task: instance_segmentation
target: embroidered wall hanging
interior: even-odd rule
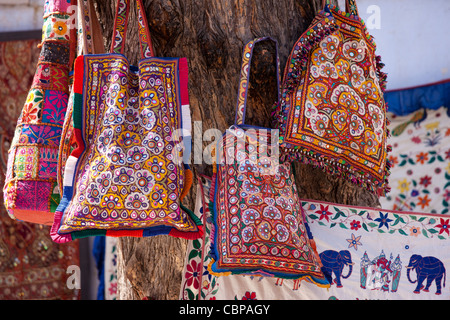
[[[391,115],[392,120],[390,124],[391,136],[389,140],[393,147],[392,151],[389,156],[392,164],[390,183],[392,190],[386,197],[379,199],[383,208],[401,211],[418,211],[430,213],[449,214],[450,188],[450,115],[448,107],[442,107],[436,110],[430,109],[422,109],[408,115],[402,116]]]
[[[376,45],[358,14],[355,1],[346,1],[347,13],[342,12],[336,7],[328,5],[316,16],[311,25],[296,42],[288,59],[284,74],[281,102],[275,108],[274,114],[276,125],[280,130],[280,147],[283,159],[299,160],[321,168],[326,171],[346,178],[350,181],[382,195],[389,190],[387,183],[389,172],[389,165],[386,160],[389,148],[386,143],[388,133],[387,129],[386,106],[383,96],[386,76],[381,70],[380,57],[375,55]]]
[[[147,22],[141,1],[137,1],[139,16],[139,39],[141,51],[141,59],[138,67],[130,66],[124,54],[123,56],[128,13],[130,4],[128,0],[118,1],[111,53],[79,56],[75,62],[73,120],[74,132],[78,148],[73,151],[66,163],[64,175],[64,197],[56,212],[51,234],[55,242],[66,242],[80,237],[93,236],[126,236],[143,237],[164,234],[191,239],[199,237],[202,232],[201,226],[189,210],[184,211],[181,202],[191,185],[190,170],[182,165],[183,149],[180,144],[185,141],[177,129],[190,129],[188,90],[188,67],[186,58],[154,58]]]
[[[248,275],[231,275],[218,277],[207,270],[212,258],[208,252],[214,230],[209,209],[209,200],[206,196],[202,205],[198,203],[196,212],[201,215],[205,225],[205,234],[203,238],[193,241],[188,248],[180,293],[180,300],[364,300],[449,300],[450,294],[446,286],[446,276],[450,266],[450,256],[447,249],[450,245],[449,220],[446,216],[411,212],[404,212],[352,206],[346,206],[324,202],[308,200],[300,200],[315,239],[325,274],[332,284],[330,288],[322,288],[305,281]],[[211,181],[206,180],[201,184],[205,194],[211,186]]]
[[[41,50],[34,77],[25,104],[17,122],[15,134],[9,150],[8,167],[4,188],[4,203],[11,218],[41,224],[52,225],[54,213],[60,201],[60,194],[58,190],[56,173],[61,132],[67,106],[69,91],[69,74],[75,54],[76,36],[76,30],[72,23],[75,18],[74,5],[70,6],[70,1],[47,1],[44,7],[44,15],[43,36],[41,44]]]
[[[257,273],[282,277],[304,279],[322,286],[328,285],[320,269],[320,262],[314,249],[314,242],[303,219],[299,204],[296,186],[289,163],[279,163],[278,155],[274,149],[278,144],[272,145],[271,129],[248,126],[244,124],[250,64],[254,46],[258,42],[272,38],[259,38],[249,42],[244,48],[243,55],[235,125],[231,126],[218,144],[214,191],[212,197],[214,206],[213,217],[215,227],[213,251],[214,262],[210,267],[212,272],[219,274]],[[276,62],[279,67],[278,50]]]
[[[105,53],[103,42],[102,44],[103,38],[99,21],[94,9],[92,0],[79,0],[77,6],[78,23],[77,34],[77,56],[85,54],[101,54]],[[73,107],[74,97],[73,84],[72,82],[65,117],[62,128],[61,137],[58,153],[57,174],[57,183],[61,198],[63,195],[63,189],[64,171],[66,163],[72,151],[77,148],[77,145],[74,133],[73,120]]]

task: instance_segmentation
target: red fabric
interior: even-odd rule
[[[172,229],[169,234],[170,236],[191,240],[199,239],[199,234],[201,238],[204,233],[203,228],[203,226],[199,225],[198,227],[198,231],[189,233],[187,232],[181,232],[175,229]]]
[[[188,83],[188,63],[186,58],[181,58],[179,61],[179,72],[180,90],[181,104],[183,105],[187,105],[189,104]]]
[[[84,142],[82,137],[82,133],[80,129],[74,128],[74,132],[75,138],[77,144],[77,148],[72,151],[71,155],[77,158],[79,157],[85,148]]]
[[[126,236],[131,237],[142,237],[143,235],[143,230],[107,230],[106,235],[106,236],[115,237],[122,237]]]
[[[75,61],[74,70],[74,74],[84,74],[84,57],[82,56],[78,56]],[[76,77],[78,78],[74,78],[73,89],[74,93],[82,94],[83,90],[83,78],[81,77]]]

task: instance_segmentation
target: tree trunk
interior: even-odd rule
[[[214,128],[224,131],[234,122],[242,50],[245,43],[257,37],[270,36],[278,41],[280,62],[282,72],[293,44],[307,27],[319,9],[322,0],[143,0],[156,55],[166,57],[187,57],[189,64],[189,90],[192,121],[201,121],[193,133],[193,139],[200,138],[207,129]],[[120,299],[178,299],[187,242],[170,236],[157,236],[149,238],[119,238],[119,263],[118,270]],[[246,123],[271,128],[271,108],[276,99],[275,50],[271,43],[262,42],[255,48],[252,63]],[[301,198],[322,200],[345,204],[377,206],[378,200],[375,195],[307,165],[295,164],[296,178]],[[116,0],[96,0],[96,5],[103,31],[106,48],[110,47]],[[132,63],[136,63],[139,57],[136,13],[134,7],[130,13],[126,54]],[[195,174],[201,173],[212,175],[212,166],[205,163],[191,165]],[[196,192],[194,187],[183,203],[192,209]],[[203,146],[209,145],[212,141],[204,141]]]

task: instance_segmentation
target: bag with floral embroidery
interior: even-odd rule
[[[328,172],[347,179],[356,184],[382,196],[389,191],[388,178],[390,171],[390,163],[387,159],[387,153],[391,150],[386,141],[388,134],[386,112],[387,107],[383,95],[385,87],[386,74],[381,72],[382,64],[379,56],[375,55],[376,46],[363,21],[358,15],[357,7],[354,0],[346,0],[346,13],[332,5],[324,4],[324,9],[319,12],[309,27],[296,42],[287,61],[283,80],[282,99],[275,109],[276,127],[280,129],[280,149],[283,159],[298,160],[319,167]]]
[[[77,7],[66,0],[60,1],[45,1],[44,10],[44,19],[42,34],[41,50],[34,77],[24,106],[18,120],[14,137],[9,150],[7,169],[4,188],[4,203],[8,213],[11,218],[23,221],[47,225],[52,225],[55,211],[60,201],[60,194],[57,183],[57,170],[58,154],[62,128],[67,108],[70,89],[69,76],[75,55],[76,38],[75,17]]]
[[[199,238],[202,233],[201,223],[191,212],[183,207],[181,201],[192,185],[192,175],[188,167],[183,162],[184,143],[189,140],[185,132],[190,132],[188,89],[188,67],[186,58],[160,58],[154,57],[147,21],[141,0],[136,1],[138,10],[139,38],[141,58],[137,67],[130,65],[124,54],[124,47],[130,0],[118,0],[111,52],[106,54],[86,54],[78,57],[75,62],[74,83],[73,126],[77,147],[68,158],[64,169],[63,198],[56,212],[51,232],[52,239],[57,242],[66,242],[85,236],[145,237],[163,234],[190,239]]]
[[[248,43],[244,48],[242,62],[235,124],[229,128],[216,149],[217,155],[211,200],[214,226],[214,236],[211,255],[213,259],[208,268],[212,274],[218,275],[241,274],[254,274],[287,278],[308,280],[320,286],[329,286],[321,270],[320,260],[315,249],[314,241],[303,216],[290,163],[279,163],[278,152],[278,136],[268,128],[249,126],[244,123],[250,71],[250,63],[255,43],[266,40],[277,42],[269,38],[258,38]],[[277,50],[277,80],[279,76],[278,48]],[[280,96],[278,87],[278,100]]]

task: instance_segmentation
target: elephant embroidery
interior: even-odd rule
[[[348,250],[342,250],[338,252],[333,250],[326,250],[319,254],[322,264],[323,264],[322,271],[329,282],[331,284],[335,283],[339,289],[342,287],[341,278],[346,279],[352,274],[353,264],[351,254]],[[349,267],[347,275],[343,276],[343,270],[345,266]],[[335,277],[333,281],[333,272]]]
[[[425,292],[429,292],[429,289],[433,281],[435,281],[437,290],[436,295],[441,295],[441,286],[445,287],[446,273],[445,267],[442,262],[438,259],[434,257],[430,256],[423,257],[415,254],[411,256],[408,266],[406,266],[407,270],[407,277],[410,283],[418,283],[414,291],[415,294],[419,294],[421,289]],[[417,275],[417,280],[413,281],[410,276],[411,270],[415,270]],[[424,288],[423,284],[426,279],[426,284]]]

